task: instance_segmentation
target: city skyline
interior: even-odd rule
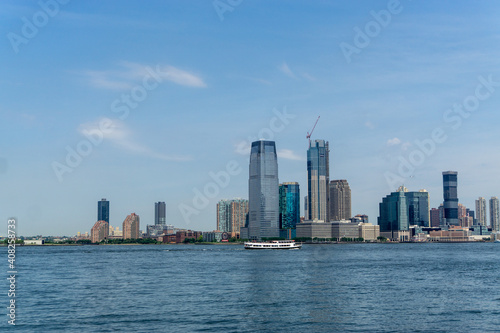
[[[499,196],[500,182],[496,176],[500,158],[495,154],[498,131],[500,96],[498,25],[500,6],[497,2],[459,3],[446,1],[429,4],[401,0],[387,24],[378,24],[377,13],[388,10],[388,1],[323,2],[243,2],[220,16],[211,2],[183,3],[153,1],[145,3],[123,1],[120,6],[98,2],[66,2],[27,36],[25,25],[45,12],[38,2],[5,0],[1,9],[2,61],[0,128],[6,139],[0,145],[0,181],[5,189],[0,194],[0,219],[17,218],[20,235],[72,235],[89,230],[95,221],[95,202],[104,197],[110,201],[110,225],[119,225],[132,210],[141,216],[143,225],[154,225],[153,203],[161,199],[168,207],[166,219],[171,224],[188,229],[213,230],[216,203],[223,198],[247,198],[247,168],[250,143],[261,138],[276,141],[281,182],[299,182],[304,197],[307,190],[307,135],[320,115],[312,139],[322,139],[330,143],[330,179],[348,179],[352,194],[352,215],[363,214],[376,221],[379,200],[402,185],[412,189],[426,188],[430,196],[430,208],[438,207],[443,198],[441,171],[459,171],[460,203],[472,209],[477,198]],[[365,34],[365,26],[379,26],[380,32]],[[12,34],[22,37],[17,45]]]

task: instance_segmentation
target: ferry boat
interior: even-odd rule
[[[244,245],[245,249],[300,249],[302,245],[301,244],[297,244],[294,240],[272,240],[274,241],[266,242],[245,242]]]

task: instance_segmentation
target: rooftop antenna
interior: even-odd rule
[[[310,139],[313,132],[320,118],[320,117],[319,115],[310,133],[308,131],[306,137],[309,141],[309,147],[311,143],[311,139]]]

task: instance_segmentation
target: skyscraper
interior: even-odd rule
[[[405,196],[407,200],[408,214],[408,221],[409,225],[416,225],[424,227],[430,227],[430,222],[429,199],[429,193],[425,190],[421,190],[418,192],[406,192]]]
[[[166,206],[165,202],[156,202],[155,205],[155,225],[162,225],[162,226],[166,224]]]
[[[439,209],[435,208],[432,208],[430,212],[430,221],[431,227],[439,227],[440,225],[440,213]]]
[[[279,185],[279,204],[280,208],[279,223],[279,228],[284,230],[285,229],[296,229],[296,224],[300,223],[300,194],[299,183],[295,182],[285,182]]]
[[[252,143],[251,150],[249,168],[249,212],[248,235],[249,239],[257,239],[273,237],[279,237],[279,192],[278,169],[275,141],[270,141],[260,140]]]
[[[393,192],[385,197],[379,205],[379,211],[378,224],[380,227],[380,232],[388,232],[405,231],[409,230],[408,211],[406,193],[404,187],[400,187],[397,192]]]
[[[493,233],[494,232],[500,232],[500,220],[499,201],[498,197],[491,197],[490,202],[489,200],[490,208],[490,221]]]
[[[476,216],[478,224],[481,225],[485,226],[487,225],[486,208],[486,199],[483,197],[479,197],[475,202],[476,212]]]
[[[97,221],[106,221],[109,225],[109,201],[108,201],[104,198],[100,200],[102,201],[98,201],[98,212]]]
[[[443,186],[444,208],[444,221],[445,225],[451,226],[449,225],[459,226],[458,213],[458,201],[457,182],[458,172],[452,171],[447,171],[442,173],[443,175]]]
[[[241,228],[245,226],[246,222],[246,218],[248,211],[248,200],[244,199],[237,198],[230,200],[222,200],[217,203],[217,230],[225,232],[231,233],[231,236],[235,236],[240,233]]]
[[[351,190],[347,181],[348,180],[332,180],[329,184],[329,208],[330,212],[329,215],[329,219],[333,221],[337,221],[350,219],[352,217],[351,212]]]
[[[128,215],[124,221],[123,224],[123,239],[136,239],[141,237],[139,231],[139,225],[140,223],[139,216],[134,213]]]
[[[305,218],[311,221],[329,221],[328,197],[329,171],[329,144],[323,140],[316,140],[310,143],[307,153],[308,187],[308,214]]]

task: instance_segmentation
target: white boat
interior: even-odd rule
[[[245,242],[244,245],[245,249],[300,249],[302,245],[301,244],[297,244],[294,240],[272,240],[274,241],[266,242]]]

